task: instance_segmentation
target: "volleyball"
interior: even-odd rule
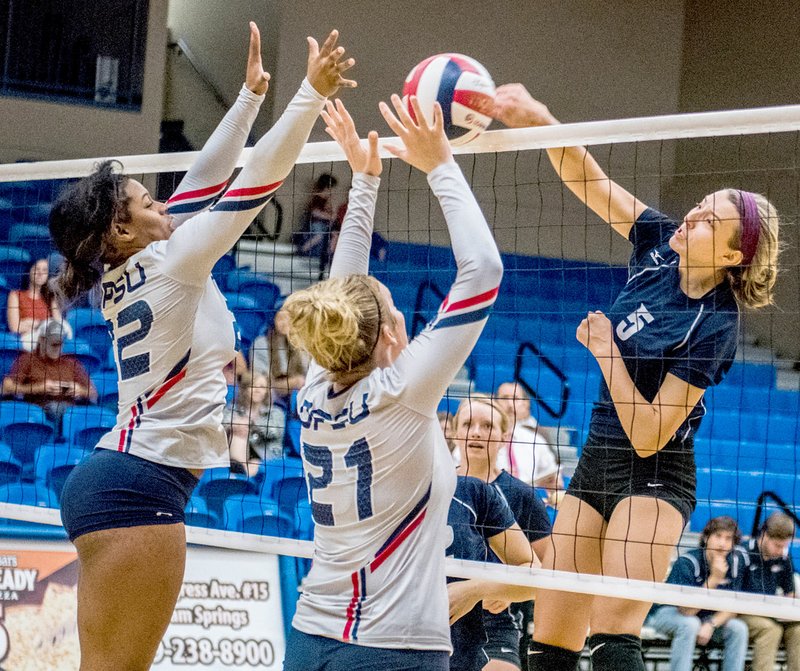
[[[413,118],[415,117],[410,101],[411,96],[416,96],[426,119],[431,122],[433,118],[434,103],[438,101],[443,111],[445,131],[452,145],[456,146],[466,144],[482,133],[491,124],[491,113],[494,103],[495,85],[488,71],[479,62],[463,54],[447,53],[429,57],[413,68],[407,77],[403,89],[403,103]]]

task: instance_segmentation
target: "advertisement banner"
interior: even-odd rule
[[[278,558],[273,555],[195,546],[189,546],[184,583],[168,630],[159,647],[153,669],[163,670],[174,669],[281,669],[285,647],[278,564]],[[47,543],[0,539],[0,670],[5,671],[77,671],[79,667],[79,650],[76,621],[78,568],[76,554],[69,543]]]

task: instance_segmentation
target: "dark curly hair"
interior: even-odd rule
[[[129,178],[120,172],[122,165],[115,161],[104,161],[96,166],[94,172],[70,187],[58,199],[51,210],[49,224],[51,236],[58,251],[64,256],[65,262],[54,282],[56,290],[67,300],[73,300],[93,287],[102,276],[103,264],[106,260],[106,237],[113,221],[128,221],[130,217],[125,189]]]

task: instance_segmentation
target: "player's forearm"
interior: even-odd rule
[[[502,263],[499,252],[484,216],[458,165],[451,161],[437,167],[428,174],[428,181],[441,206],[449,232],[458,270],[457,283],[462,282],[475,285],[478,290],[494,289],[499,285],[503,271]]]
[[[472,579],[468,582],[473,583],[471,589],[478,598],[475,600],[492,601],[524,602],[535,599],[536,589],[528,586],[510,585],[482,579]]]
[[[381,178],[363,173],[355,173],[353,177],[346,214],[336,247],[332,263],[330,277],[336,277],[351,274],[368,274],[374,216],[380,179]]]
[[[224,189],[233,171],[245,145],[255,119],[265,96],[256,94],[243,86],[236,100],[207,141],[197,158],[168,202],[170,212],[179,224],[211,205]]]
[[[617,348],[614,344],[614,356],[597,359],[609,391],[620,423],[639,457],[650,457],[666,445],[670,438],[662,428],[662,414],[658,406],[647,401],[636,387]]]

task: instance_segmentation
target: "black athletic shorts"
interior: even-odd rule
[[[606,438],[590,431],[575,472],[569,484],[568,493],[592,506],[608,521],[617,505],[625,498],[639,496],[659,498],[669,503],[679,511],[687,524],[696,504],[696,471],[692,438],[685,441],[673,440],[652,456],[646,458],[638,457],[628,439]]]
[[[65,483],[61,499],[61,515],[64,526],[71,541],[87,533],[106,529],[161,524],[185,523],[184,510],[198,479],[187,469],[162,465],[128,454],[106,449],[96,449],[91,455],[72,470]]]

